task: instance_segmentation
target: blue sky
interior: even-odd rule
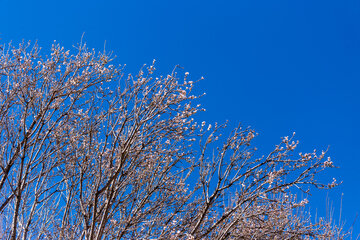
[[[330,147],[329,154],[340,168],[331,170],[321,178],[330,180],[333,176],[345,183],[334,190],[314,194],[311,198],[311,211],[325,216],[326,195],[332,200],[336,215],[340,208],[340,197],[343,192],[342,219],[346,220],[346,226],[350,226],[360,209],[360,127],[360,96],[358,92],[360,88],[360,1],[307,0],[299,1],[260,1],[246,0],[218,1],[208,0],[158,1],[122,0],[82,1],[20,1],[0,0],[0,42],[35,40],[46,50],[55,39],[68,49],[81,40],[82,33],[89,47],[102,50],[106,40],[106,49],[112,50],[117,57],[117,63],[127,64],[126,72],[135,72],[144,64],[156,59],[158,72],[166,75],[177,63],[186,69],[194,80],[204,76],[205,80],[198,84],[198,91],[208,93],[201,101],[207,111],[198,116],[208,122],[229,120],[232,127],[239,122],[252,127],[260,133],[255,143],[261,151],[267,151],[280,141],[281,136],[291,135],[294,131],[301,144],[299,150],[304,152]],[[360,216],[355,225],[355,233],[360,233]]]

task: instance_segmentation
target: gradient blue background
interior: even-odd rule
[[[201,100],[206,110],[199,117],[209,122],[229,120],[232,127],[240,122],[257,130],[260,134],[255,143],[264,154],[280,141],[280,136],[291,135],[294,130],[301,143],[299,150],[303,152],[330,147],[329,154],[340,169],[333,169],[320,177],[326,181],[334,177],[345,182],[335,190],[316,193],[311,198],[311,213],[326,216],[326,202],[327,195],[332,203],[336,220],[339,216],[341,194],[343,193],[342,220],[346,220],[346,228],[350,227],[360,211],[360,161],[359,146],[360,98],[359,93],[360,65],[360,1],[307,0],[299,1],[257,1],[251,0],[215,1],[211,0],[155,1],[135,0],[127,1],[93,0],[28,1],[0,0],[0,43],[12,42],[17,43],[23,40],[37,40],[46,53],[54,39],[68,48],[80,41],[82,34],[89,47],[102,50],[106,40],[106,50],[112,50],[117,57],[116,63],[127,64],[126,72],[135,72],[145,63],[150,63],[156,58],[158,73],[166,74],[177,64],[182,65],[194,80],[204,76],[205,80],[198,84],[197,90],[208,94]],[[355,235],[360,233],[360,216],[354,226]]]

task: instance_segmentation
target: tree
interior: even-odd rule
[[[285,137],[266,157],[256,157],[256,150],[251,143],[256,134],[251,128],[236,127],[227,138],[225,125],[197,123],[192,116],[203,109],[194,104],[199,97],[192,95],[193,83],[186,72],[181,80],[176,67],[170,75],[156,77],[154,63],[148,67],[143,67],[137,75],[124,76],[122,67],[113,67],[111,54],[90,52],[84,44],[79,44],[73,55],[57,44],[52,45],[50,56],[41,57],[38,45],[22,43],[19,47],[3,46],[0,52],[0,157],[0,203],[1,239],[242,239],[342,239],[341,228],[323,220],[312,222],[303,209],[308,200],[296,198],[296,191],[308,192],[310,186],[321,188],[333,188],[337,183],[323,184],[316,179],[317,174],[328,167],[333,167],[333,162],[322,153],[293,154],[297,144],[292,137]]]

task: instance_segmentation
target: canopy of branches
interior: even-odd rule
[[[303,209],[308,200],[295,198],[295,190],[307,192],[310,186],[330,188],[336,185],[335,181],[329,184],[323,184],[317,181],[316,174],[334,165],[324,152],[294,154],[298,143],[291,137],[286,137],[269,153],[262,157],[256,157],[252,141],[256,134],[252,129],[239,127],[231,131],[226,130],[225,125],[198,123],[193,115],[202,110],[199,105],[193,104],[200,100],[192,94],[193,84],[188,73],[177,73],[177,67],[170,75],[157,76],[154,63],[148,67],[144,66],[137,75],[124,75],[122,66],[113,66],[111,55],[88,50],[85,44],[80,44],[72,54],[55,43],[48,56],[41,55],[39,46],[23,43],[19,47],[3,46],[0,52],[0,239],[92,239],[305,239],[342,239],[341,229],[321,219],[313,222]]]

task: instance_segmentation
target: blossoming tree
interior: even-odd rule
[[[202,110],[199,105],[193,105],[199,100],[192,94],[193,84],[187,72],[180,77],[176,68],[167,76],[156,76],[154,64],[145,67],[136,75],[124,76],[122,67],[113,67],[111,54],[91,52],[81,43],[72,55],[57,44],[52,45],[50,56],[41,56],[39,46],[24,43],[18,47],[2,46],[0,55],[0,239],[7,239],[228,239],[342,239],[341,229],[321,219],[314,223],[301,209],[308,200],[296,198],[295,193],[299,191],[308,192],[309,187],[330,188],[337,183],[324,184],[317,181],[316,174],[334,165],[324,152],[294,154],[298,143],[291,137],[286,137],[265,157],[256,157],[256,150],[251,143],[256,134],[252,129],[237,127],[225,138],[225,125],[197,123],[193,115]]]

